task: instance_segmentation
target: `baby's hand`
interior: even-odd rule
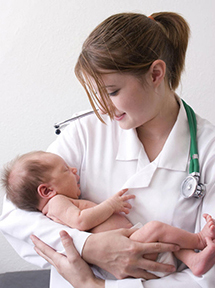
[[[135,195],[123,195],[129,190],[127,189],[123,189],[107,200],[112,207],[116,213],[123,212],[126,214],[127,214],[131,211],[128,210],[132,208],[131,204],[126,201],[135,198]]]

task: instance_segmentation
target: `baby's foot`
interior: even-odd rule
[[[192,270],[193,274],[199,277],[206,273],[209,269],[210,270],[215,263],[215,240],[211,240],[210,238],[206,238],[205,242],[206,241],[207,242],[206,247],[201,252],[192,254],[192,257],[190,257],[190,262],[188,266]]]
[[[203,246],[201,249],[202,249],[206,246],[206,242],[205,238],[207,237],[213,240],[214,238],[215,240],[215,220],[208,214],[203,214],[203,216],[205,219],[207,223],[205,225],[202,230],[198,233],[200,237],[200,240]]]

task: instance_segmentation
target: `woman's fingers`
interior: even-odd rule
[[[74,261],[76,257],[79,257],[79,255],[77,251],[74,246],[72,238],[71,238],[67,232],[63,230],[63,231],[60,232],[61,241],[65,249],[67,257],[69,261]]]
[[[170,244],[158,242],[153,242],[155,243],[140,243],[140,244],[143,248],[143,250],[140,248],[142,250],[143,254],[159,253],[171,251],[169,252],[175,252],[180,250],[180,248],[179,246],[174,244]]]
[[[150,273],[145,270],[137,268],[138,269],[135,269],[131,272],[129,276],[133,278],[141,278],[149,280],[152,279],[156,279],[160,278],[154,275],[155,274]]]
[[[139,260],[140,269],[142,267],[147,267],[147,270],[151,271],[164,272],[170,273],[175,272],[176,269],[175,268],[173,265],[165,264],[157,262],[147,259],[143,258],[140,262]]]
[[[44,242],[34,235],[31,235],[30,237],[35,246],[34,248],[36,252],[48,262],[52,265],[55,266],[55,263],[53,261],[55,253],[58,253],[55,250],[48,245],[44,243]],[[62,256],[63,258],[63,255]]]

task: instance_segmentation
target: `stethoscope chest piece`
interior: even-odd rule
[[[199,183],[199,173],[194,172],[186,177],[186,178],[182,183],[181,187],[181,191],[182,195],[186,198],[190,198],[193,197],[201,199],[202,198],[205,196],[206,188],[205,190],[205,185],[201,183]]]

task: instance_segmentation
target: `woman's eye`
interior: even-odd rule
[[[109,92],[109,96],[116,96],[118,94],[119,90],[116,90],[110,93]]]

